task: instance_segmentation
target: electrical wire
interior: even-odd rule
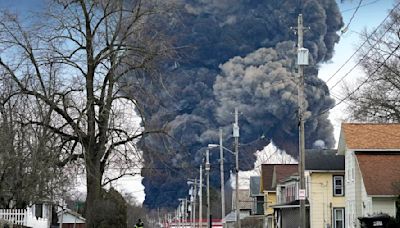
[[[341,30],[342,34],[340,35],[343,35],[348,29],[355,16],[355,15],[359,9],[363,1],[364,0],[360,0],[359,3],[355,9],[355,10],[350,18],[350,19],[346,26]]]
[[[400,48],[400,44],[398,44],[395,49],[391,52],[379,66],[371,73],[369,75],[361,84],[344,98],[342,99],[332,107],[328,109],[323,111],[314,117],[317,117],[322,115],[332,109],[336,107],[342,103],[346,100],[356,92],[365,84],[369,81],[374,74],[378,71],[395,52]]]
[[[346,12],[351,11],[357,8],[361,8],[366,6],[374,4],[380,1],[381,0],[373,0],[375,1],[368,2],[356,7],[351,8],[347,9],[341,11],[342,14]]]
[[[393,12],[400,4],[400,2],[398,2],[388,14],[382,21],[374,30],[371,34],[368,35],[364,41],[342,65],[336,70],[334,74],[329,77],[326,81],[327,84],[332,78],[333,78],[342,70],[344,66],[348,64],[352,58],[356,56],[356,55],[371,38],[379,29],[379,28],[383,26],[387,19],[391,16]]]

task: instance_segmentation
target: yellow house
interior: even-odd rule
[[[310,209],[310,228],[345,228],[345,207],[346,203],[345,198],[344,165],[345,163],[344,156],[336,155],[337,151],[335,150],[306,150],[305,167],[305,175],[307,186],[307,197],[309,201]]]
[[[264,214],[266,219],[265,222],[267,228],[274,228],[276,223],[274,216],[274,209],[271,207],[277,203],[276,195],[276,186],[279,181],[288,177],[292,174],[297,172],[298,168],[298,164],[262,164],[261,171],[260,190],[264,195]]]

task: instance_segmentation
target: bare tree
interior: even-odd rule
[[[121,94],[122,88],[120,81],[125,77],[145,74],[163,57],[168,53],[169,47],[161,33],[153,29],[152,18],[160,12],[160,2],[149,0],[144,1],[138,0],[125,1],[121,0],[59,0],[49,7],[43,20],[38,19],[22,22],[14,15],[4,14],[0,23],[0,46],[1,54],[0,65],[6,78],[12,79],[18,88],[19,93],[37,99],[40,105],[50,110],[47,122],[33,118],[27,119],[25,124],[44,127],[48,131],[60,138],[63,150],[59,165],[83,159],[85,169],[87,190],[86,211],[87,227],[97,227],[100,221],[95,215],[101,200],[101,190],[103,185],[122,176],[130,173],[131,161],[135,160],[135,141],[145,134],[154,133],[162,133],[163,129],[145,130],[139,127],[135,128],[132,118],[135,109],[141,111],[135,99]],[[118,173],[114,176],[104,177],[111,168],[118,168]],[[139,90],[143,82],[138,79],[135,85],[129,84]]]
[[[357,87],[353,88],[347,87],[346,89],[349,100],[348,111],[353,119],[364,121],[391,122],[400,122],[400,55],[400,12],[398,8],[392,11],[387,21],[377,29],[371,32],[366,31],[362,37],[364,44],[359,57],[366,76],[360,79]]]
[[[37,202],[55,195],[59,186],[68,184],[63,173],[61,167],[57,165],[60,148],[60,142],[59,137],[44,127],[33,125],[25,125],[24,122],[33,118],[38,121],[48,123],[52,111],[41,106],[34,97],[19,94],[16,86],[11,79],[3,77],[0,81],[0,155],[1,159],[0,166],[0,206],[4,208],[8,208],[12,207],[23,208],[30,202]]]

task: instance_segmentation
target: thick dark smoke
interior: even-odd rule
[[[306,125],[306,145],[310,149],[316,141],[323,141],[328,148],[334,146],[333,128],[326,115],[317,114],[335,104],[324,82],[318,78],[318,64],[332,58],[334,45],[340,39],[336,33],[342,26],[342,20],[335,0],[305,0],[301,1],[287,0],[175,0],[178,14],[158,20],[168,29],[167,33],[174,39],[179,51],[177,59],[166,64],[162,72],[165,80],[162,85],[147,83],[146,90],[154,94],[155,99],[149,96],[143,96],[139,101],[143,106],[146,128],[168,127],[171,137],[151,135],[142,140],[140,146],[144,150],[145,162],[143,172],[146,197],[144,204],[151,208],[166,206],[174,206],[178,203],[176,199],[187,194],[186,178],[194,178],[201,160],[203,148],[209,143],[215,143],[218,139],[218,128],[223,127],[226,146],[232,148],[231,129],[234,107],[238,107],[241,114],[239,119],[241,132],[240,165],[242,169],[251,169],[255,159],[254,152],[272,141],[290,154],[296,156],[298,139],[296,71],[296,36],[290,28],[297,25],[297,16],[301,8],[305,25],[310,27],[304,38],[304,46],[310,50],[312,65],[306,69],[306,87],[308,118]],[[232,158],[227,155],[227,167],[232,162]],[[214,152],[212,160],[216,162],[218,156]],[[213,176],[214,183],[218,183],[218,175]],[[259,140],[263,134],[267,139]]]

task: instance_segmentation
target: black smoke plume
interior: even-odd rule
[[[232,114],[234,107],[238,107],[241,114],[239,119],[240,131],[240,169],[251,169],[255,160],[254,149],[261,149],[272,140],[277,146],[296,157],[298,140],[296,69],[296,36],[290,27],[296,26],[298,13],[302,11],[305,25],[311,28],[305,33],[304,46],[310,50],[311,65],[306,69],[307,120],[306,125],[306,146],[310,149],[317,140],[325,142],[326,147],[334,146],[333,129],[327,115],[319,115],[320,112],[333,106],[334,101],[330,96],[326,84],[317,76],[319,63],[330,60],[333,54],[334,44],[340,40],[336,33],[342,26],[342,20],[337,4],[334,0],[175,0],[177,13],[158,20],[161,28],[167,28],[167,34],[175,41],[175,45],[179,51],[176,59],[165,64],[162,71],[164,81],[160,83],[145,83],[145,90],[154,96],[141,96],[139,100],[146,122],[145,127],[149,129],[164,127],[169,130],[170,136],[150,135],[141,140],[140,146],[144,153],[145,162],[143,172],[146,197],[144,204],[151,208],[167,206],[172,207],[177,206],[177,199],[187,194],[186,178],[193,178],[197,175],[205,145],[218,142],[218,128],[223,127],[226,146],[232,148],[231,127],[234,118]],[[232,156],[227,156],[227,169],[234,166]],[[212,160],[215,164],[218,157],[217,153],[212,153]],[[219,175],[213,175],[212,180],[217,185]]]

